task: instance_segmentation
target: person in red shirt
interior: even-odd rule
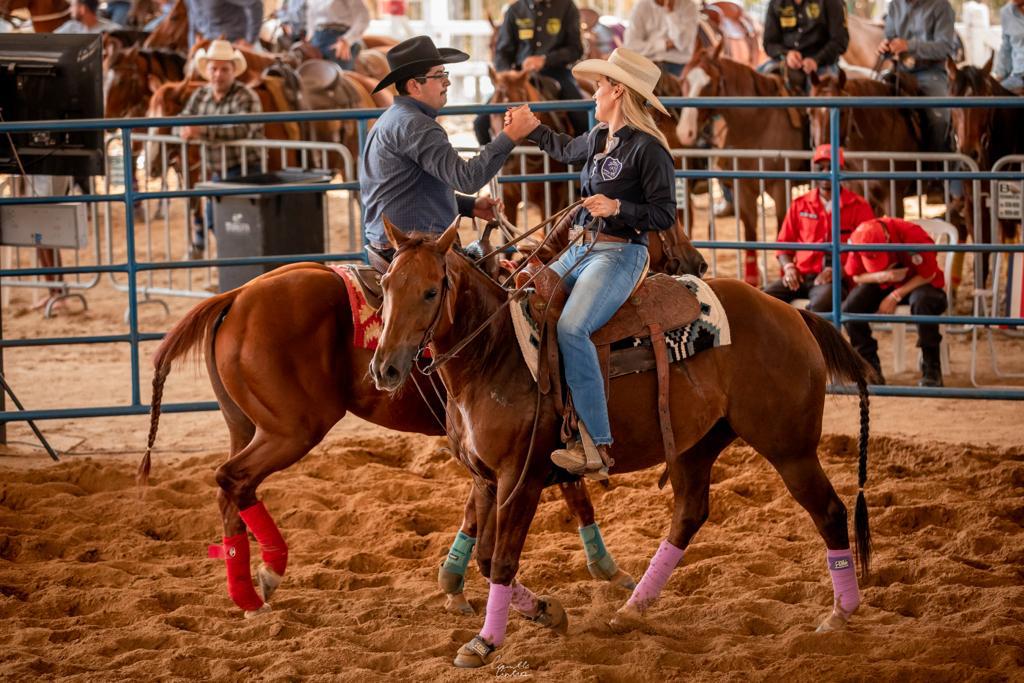
[[[788,303],[800,297],[809,299],[808,310],[829,313],[832,309],[832,279],[831,254],[825,252],[780,250],[777,254],[782,270],[782,277],[766,286],[763,291]],[[811,191],[797,198],[791,203],[778,236],[779,242],[823,243],[831,241],[831,182],[827,180],[816,181]],[[864,221],[873,219],[874,215],[867,201],[857,194],[842,187],[840,191],[840,219],[841,241],[846,243],[851,232]],[[826,144],[815,149],[812,165],[815,171],[826,172],[830,170],[831,146]],[[839,149],[840,166],[845,166],[843,151]],[[843,292],[845,296],[846,287],[844,282]],[[844,264],[847,255],[842,257]]]
[[[856,285],[844,301],[842,312],[892,314],[900,303],[908,299],[913,315],[941,315],[947,309],[947,298],[944,290],[944,277],[934,251],[908,252],[851,252],[843,269]],[[850,237],[850,244],[935,244],[929,234],[916,224],[896,218],[884,217],[861,224]],[[922,357],[920,386],[943,387],[940,357],[941,336],[938,325],[921,323],[918,327],[918,344]],[[845,322],[851,343],[861,356],[881,374],[876,340],[872,336],[869,323],[857,321]]]

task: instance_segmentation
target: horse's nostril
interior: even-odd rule
[[[702,261],[698,269],[700,277],[701,276],[702,277],[707,273],[708,269],[708,265],[706,262]]]
[[[399,377],[399,373],[397,369],[393,366],[388,366],[385,372],[386,378],[389,380],[397,380]]]

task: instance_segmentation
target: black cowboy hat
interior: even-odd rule
[[[387,60],[391,71],[381,80],[373,91],[375,93],[392,84],[404,81],[423,74],[434,66],[465,61],[469,59],[469,55],[453,48],[437,48],[429,36],[416,36],[394,46],[387,52]]]

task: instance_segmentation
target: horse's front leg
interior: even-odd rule
[[[585,550],[588,570],[594,578],[606,581],[631,591],[636,585],[632,576],[620,569],[611,554],[606,548],[598,525],[595,520],[594,510],[585,485],[581,479],[576,481],[559,483],[559,487],[568,508],[577,520],[579,533]]]
[[[499,482],[493,525],[485,523],[480,552],[493,534],[494,546],[489,565],[480,559],[481,570],[489,578],[490,584],[484,625],[479,634],[460,648],[454,662],[457,667],[474,668],[488,664],[493,653],[504,641],[507,625],[509,608],[513,607],[530,619],[564,634],[568,624],[567,616],[559,603],[550,597],[538,597],[515,579],[521,552],[530,526],[536,511],[543,485],[543,478],[535,475],[524,482],[515,499],[506,500],[515,487],[518,476],[503,477]]]
[[[464,594],[465,574],[478,534],[478,517],[475,485],[470,488],[469,496],[465,506],[462,524],[444,562],[439,568],[438,581],[440,587],[447,597],[445,608],[448,612],[468,616],[476,614]]]

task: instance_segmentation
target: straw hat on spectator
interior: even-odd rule
[[[198,72],[205,78],[206,71],[209,61],[231,61],[234,66],[234,74],[236,78],[245,72],[247,66],[245,58],[240,51],[225,40],[215,40],[206,48],[200,49],[196,54],[196,64]]]

